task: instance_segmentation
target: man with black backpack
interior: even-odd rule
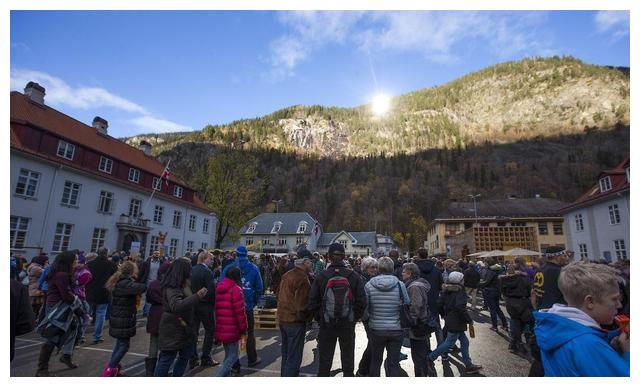
[[[329,246],[328,255],[331,262],[330,267],[320,272],[311,287],[308,310],[315,315],[320,327],[318,338],[319,364],[318,376],[330,376],[331,369],[337,339],[340,346],[343,376],[354,376],[355,323],[361,318],[366,307],[366,298],[363,283],[360,275],[345,266],[343,261],[345,254],[344,247],[338,243],[334,243]]]

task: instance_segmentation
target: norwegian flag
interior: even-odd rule
[[[171,160],[169,160],[161,176],[161,179],[165,180],[165,183],[167,187],[169,184],[169,178],[171,175],[171,173],[169,169],[169,165]]]
[[[315,224],[314,231],[314,235],[317,235],[318,234],[320,230],[320,226],[319,223],[316,222]]]

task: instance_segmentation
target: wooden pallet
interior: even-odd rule
[[[277,309],[263,309],[256,308],[254,311],[254,325],[255,329],[279,329],[277,318]]]

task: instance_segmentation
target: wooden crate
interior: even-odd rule
[[[254,319],[255,323],[254,325],[255,329],[279,329],[277,318],[277,309],[265,309],[255,308],[254,311]]]

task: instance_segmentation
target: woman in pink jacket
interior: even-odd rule
[[[239,357],[239,344],[241,337],[246,331],[248,326],[245,311],[244,295],[241,286],[241,270],[237,267],[231,267],[228,271],[224,279],[217,285],[215,301],[215,316],[216,320],[215,333],[215,341],[223,343],[225,354],[225,358],[216,376],[228,376]]]

